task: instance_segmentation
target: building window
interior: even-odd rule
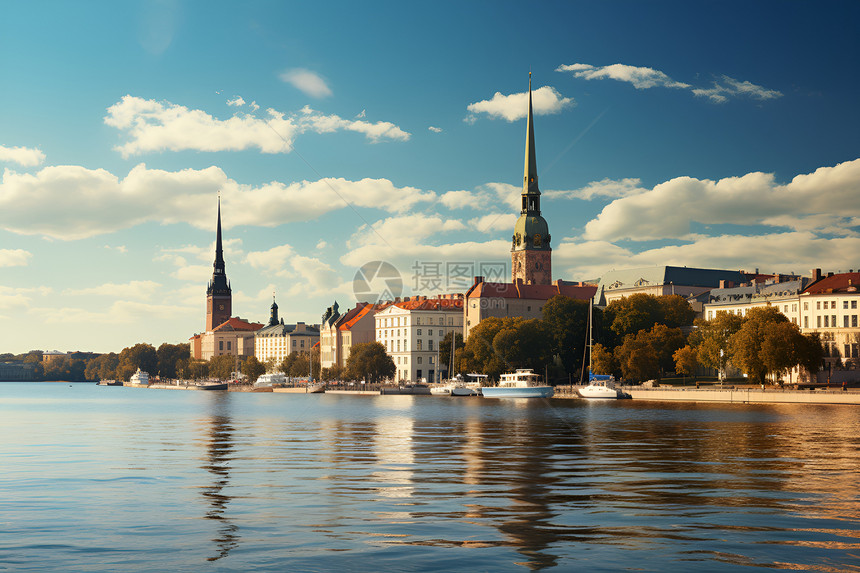
[[[219,341],[219,351],[223,351],[224,349],[224,341],[222,340],[223,341]]]
[[[837,326],[836,315],[831,315],[831,324],[833,328],[836,328]]]
[[[844,328],[848,328],[849,326],[849,317],[848,315],[844,315],[843,318],[843,326]]]
[[[422,364],[422,357],[418,356],[420,357],[417,357],[417,362],[418,364]]]
[[[809,326],[809,318],[808,316],[804,316],[804,328],[808,328]]]
[[[428,341],[428,349],[429,351],[433,351],[433,340],[431,339],[429,340]]]
[[[444,325],[444,317],[439,317],[439,324],[440,326]]]
[[[848,309],[849,307],[849,302],[848,300],[844,300],[843,303],[843,309]]]
[[[227,341],[227,349],[228,351],[231,350],[231,341]]]
[[[420,329],[417,329],[417,335],[422,335],[422,329],[418,328]]]
[[[821,308],[821,301],[816,301],[816,309],[820,310]]]
[[[852,299],[850,308],[852,309],[856,309],[857,307],[857,301]]]
[[[422,350],[422,340],[420,339],[419,338],[416,342],[417,346],[417,350]]]
[[[828,315],[824,315],[824,328],[829,327],[829,317]]]
[[[803,307],[804,310],[808,310],[808,302],[804,302]]]
[[[821,316],[817,316],[817,327],[820,328],[821,328],[822,324],[822,318]]]
[[[397,340],[397,351],[399,352],[401,349],[401,345],[400,340]]]
[[[436,362],[434,361],[435,357],[434,356],[430,356],[429,358],[429,362],[430,364],[434,364]]]
[[[422,377],[422,370],[420,369],[419,368],[416,372],[416,376],[419,381]]]
[[[856,315],[852,315],[851,322],[851,326],[853,327],[857,327],[858,325],[858,315],[854,314]]]

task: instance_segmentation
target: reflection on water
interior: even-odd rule
[[[202,489],[202,494],[210,506],[205,515],[206,519],[218,520],[217,535],[213,540],[217,554],[207,558],[207,561],[216,561],[227,556],[231,550],[238,546],[239,537],[238,533],[239,529],[225,513],[231,500],[226,490],[229,485],[233,449],[233,430],[229,413],[229,394],[214,391],[208,397],[212,399],[212,413],[208,420],[204,420],[201,424],[207,433],[206,446],[206,454],[201,467],[212,474],[212,484]]]
[[[16,386],[19,396],[0,384],[0,430],[7,438],[0,446],[5,465],[0,481],[0,569],[94,570],[343,571],[411,570],[420,571],[624,570],[673,571],[754,568],[860,572],[860,519],[857,512],[856,475],[860,454],[856,436],[860,413],[855,407],[730,405],[623,402],[592,403],[574,400],[515,401],[408,396],[354,396],[184,392],[80,387],[70,399],[41,398],[34,386]]]

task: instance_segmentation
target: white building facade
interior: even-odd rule
[[[463,302],[462,295],[446,295],[438,298],[416,297],[408,298],[401,302],[396,302],[375,314],[375,339],[385,346],[387,352],[392,358],[397,369],[395,380],[401,382],[439,382],[447,369],[444,364],[440,369],[439,360],[440,344],[448,332],[463,333]]]

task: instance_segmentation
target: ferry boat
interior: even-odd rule
[[[136,372],[132,375],[130,379],[130,383],[135,384],[148,385],[150,380],[149,377],[149,373],[145,372],[138,368]]]
[[[512,373],[502,374],[498,386],[481,386],[481,392],[484,397],[527,398],[548,398],[553,396],[554,392],[553,387],[541,384],[539,375],[534,373],[532,369],[518,369]]]
[[[277,384],[284,384],[287,382],[285,374],[281,372],[277,372],[275,373],[269,373],[259,376],[254,384],[254,387],[268,387]]]

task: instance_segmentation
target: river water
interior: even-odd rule
[[[850,406],[724,405],[630,401],[514,400],[420,396],[353,396],[173,391],[59,383],[2,383],[0,389],[0,571],[620,571],[737,571],[763,568],[820,571],[860,571],[860,503],[858,499],[860,409]]]

